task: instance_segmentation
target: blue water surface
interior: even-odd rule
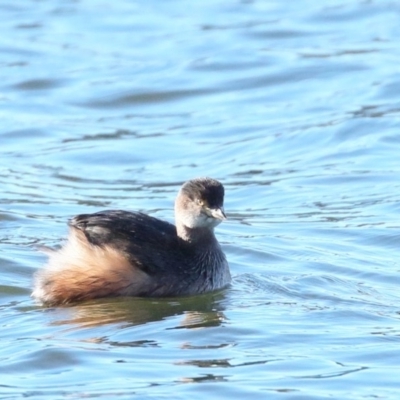
[[[269,399],[398,399],[400,368],[399,260],[400,224],[400,142],[399,3],[391,1],[341,0],[284,2],[274,0],[185,2],[178,0],[165,1],[29,0],[21,2],[0,1],[0,235],[0,307],[1,311],[0,392],[1,399],[37,398],[200,399],[242,398]],[[173,299],[102,299],[67,307],[43,308],[30,299],[33,273],[45,264],[47,256],[39,251],[40,246],[59,247],[67,233],[67,221],[72,215],[114,208],[137,210],[173,222],[173,201],[182,182],[197,176],[212,176],[225,184],[228,220],[215,231],[229,261],[233,278],[231,287],[217,293]]]

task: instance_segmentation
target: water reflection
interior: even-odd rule
[[[220,375],[209,374],[205,374],[197,377],[185,377],[181,378],[180,382],[183,383],[193,383],[212,382],[225,382],[229,381],[228,376]]]
[[[216,293],[184,298],[158,299],[130,298],[101,299],[80,304],[70,307],[65,307],[50,309],[48,310],[50,317],[50,325],[56,326],[65,325],[73,325],[73,329],[86,328],[100,326],[109,324],[142,325],[150,322],[159,321],[178,315],[182,316],[178,325],[169,329],[188,329],[215,326],[221,325],[226,319],[223,310],[224,308],[222,303],[225,297],[224,291]]]

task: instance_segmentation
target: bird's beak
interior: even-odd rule
[[[225,215],[223,207],[219,207],[221,208],[210,209],[211,212],[211,216],[216,219],[223,221],[223,220],[227,219],[226,214]]]

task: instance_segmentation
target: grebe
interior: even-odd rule
[[[70,231],[65,245],[59,250],[51,252],[47,266],[36,273],[32,296],[43,305],[59,305],[103,297],[127,296],[162,297],[199,294],[223,288],[229,284],[231,279],[227,260],[214,234],[214,228],[226,218],[223,207],[224,195],[224,187],[219,181],[209,178],[197,178],[184,183],[177,196],[175,203],[175,226],[169,223],[139,212],[131,212],[119,210],[109,210],[75,216],[69,222]]]

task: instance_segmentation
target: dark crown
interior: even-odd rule
[[[197,178],[186,182],[182,187],[182,193],[192,200],[200,200],[206,203],[211,208],[217,207],[221,207],[223,205],[224,195],[224,188],[222,184],[216,180],[211,178]]]

